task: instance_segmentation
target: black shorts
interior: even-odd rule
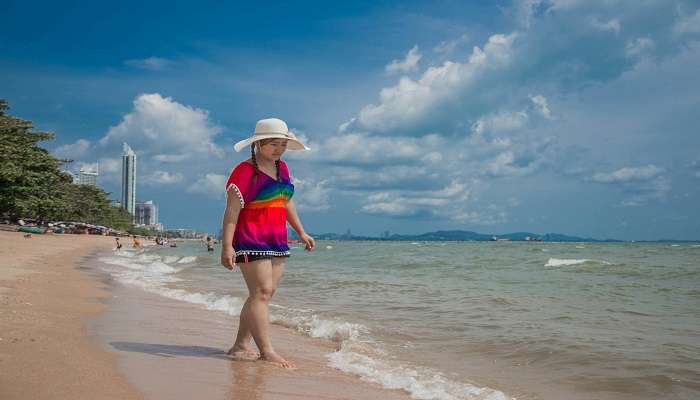
[[[291,256],[289,255],[280,256],[264,255],[258,255],[248,254],[247,256],[247,260],[248,262],[257,260],[268,259],[272,260],[274,258],[287,258]],[[242,263],[246,262],[244,253],[235,257],[235,263]]]

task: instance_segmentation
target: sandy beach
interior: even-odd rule
[[[102,301],[109,295],[104,285],[79,269],[81,259],[96,251],[111,249],[114,238],[83,235],[36,235],[26,240],[21,233],[0,231],[0,344],[0,396],[3,400],[22,399],[137,399],[144,398],[117,369],[114,356],[100,349],[90,338],[83,323],[84,318],[104,311],[107,307]]]
[[[236,361],[223,354],[231,343],[237,329],[237,317],[206,310],[196,305],[165,298],[112,281],[95,267],[100,253],[111,252],[114,238],[68,235],[35,235],[29,240],[18,233],[0,232],[0,295],[1,300],[0,323],[3,327],[0,336],[0,396],[3,400],[84,398],[117,399],[188,399],[192,398],[225,399],[408,399],[409,395],[399,390],[388,390],[327,366],[325,355],[335,350],[330,342],[301,336],[284,327],[272,325],[271,335],[278,351],[294,360],[299,368],[292,372],[261,361]]]

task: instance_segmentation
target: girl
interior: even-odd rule
[[[227,353],[235,357],[253,357],[278,364],[285,368],[295,368],[295,364],[276,353],[268,336],[268,305],[282,277],[286,258],[290,255],[287,239],[286,224],[288,220],[308,252],[315,248],[315,240],[306,233],[297,214],[292,198],[294,190],[287,165],[280,158],[286,150],[309,150],[288,128],[284,121],[273,118],[258,121],[253,136],[234,145],[236,152],[250,144],[251,158],[238,164],[233,170],[226,184],[227,204],[223,219],[223,230],[221,263],[231,271],[239,263],[250,295],[241,310],[239,328],[235,343]],[[251,336],[259,350],[259,355],[250,345]]]

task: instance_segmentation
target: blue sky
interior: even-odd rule
[[[601,238],[642,239],[700,239],[700,67],[700,1],[525,0],[492,2],[435,1],[431,2],[385,1],[336,3],[331,10],[325,2],[265,2],[265,6],[203,1],[184,5],[162,2],[105,4],[6,2],[0,41],[0,97],[9,100],[12,114],[34,121],[37,128],[57,133],[57,141],[45,144],[55,155],[76,160],[75,164],[101,162],[100,185],[118,199],[121,143],[126,140],[138,154],[138,199],[156,201],[164,225],[217,232],[224,206],[223,186],[230,169],[249,154],[233,152],[232,144],[250,135],[258,118],[283,118],[313,151],[285,154],[296,183],[295,199],[307,231],[377,235],[386,230],[397,233],[418,233],[445,228],[497,233],[517,231],[556,232]]]

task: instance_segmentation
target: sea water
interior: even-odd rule
[[[560,399],[700,399],[700,245],[655,243],[441,242],[319,241],[313,253],[293,246],[283,279],[271,303],[271,322],[289,327],[299,333],[336,342],[338,350],[327,355],[328,365],[391,389],[403,389],[418,399]],[[208,254],[205,243],[187,240],[176,247],[153,246],[137,251],[126,249],[102,257],[103,268],[121,282],[173,299],[190,302],[231,315],[238,315],[248,293],[239,270],[232,272],[219,265],[219,250]]]

